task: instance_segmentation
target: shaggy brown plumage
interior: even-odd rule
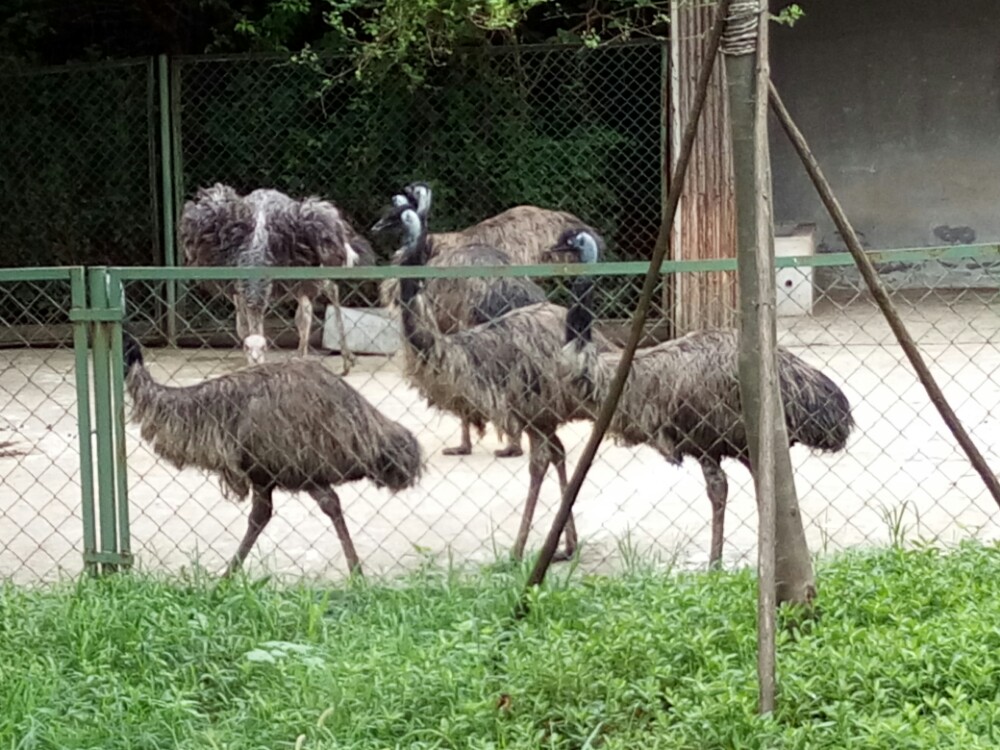
[[[218,183],[211,187],[199,189],[195,200],[186,202],[180,219],[180,238],[189,266],[349,266],[374,263],[374,256],[368,243],[350,225],[332,203],[311,196],[299,202],[276,190],[258,189],[242,197],[231,187]],[[312,299],[324,288],[334,306],[346,374],[355,359],[347,346],[339,302],[339,287],[333,282],[296,281],[288,283],[244,280],[239,282],[205,283],[207,287],[231,296],[236,309],[237,331],[250,362],[261,362],[264,352],[246,346],[246,338],[252,335],[264,336],[264,316],[272,294],[293,296],[297,301],[296,324],[299,334],[299,352],[306,355],[312,319]]]
[[[710,564],[717,565],[722,555],[724,517],[729,485],[720,463],[723,458],[735,458],[749,467],[749,449],[741,408],[738,364],[739,336],[735,330],[702,330],[636,352],[625,387],[607,433],[626,446],[649,445],[671,463],[680,464],[686,455],[700,461],[713,511]],[[825,374],[779,346],[778,371],[789,441],[830,453],[843,450],[854,424],[849,402],[842,390]],[[596,412],[607,397],[621,357],[620,352],[599,352],[590,340],[593,316],[578,303],[570,309],[563,360],[583,405]],[[556,246],[562,252],[586,254],[580,233],[568,231]],[[592,278],[579,277],[574,284],[580,299],[587,300]],[[592,244],[590,254],[597,255]]]
[[[545,292],[530,280],[513,278],[476,278],[460,279],[439,278],[427,280],[424,287],[424,298],[429,307],[429,314],[442,333],[451,333],[478,325],[500,317],[511,310],[546,301]],[[426,382],[422,377],[423,371],[414,364],[412,350],[404,347],[404,373],[415,385],[431,406],[453,413],[461,420],[461,441],[459,445],[442,451],[447,455],[468,455],[471,451],[471,427],[475,427],[481,438],[485,430],[487,417],[462,396],[447,398],[448,386]],[[468,245],[448,255],[444,264],[433,262],[441,258],[432,258],[429,265],[475,266],[509,265],[509,259],[502,251],[483,245]],[[521,436],[519,432],[506,433],[507,445],[495,452],[499,458],[522,455]],[[496,424],[499,435],[505,434],[501,426]]]
[[[544,476],[550,463],[555,465],[562,489],[566,486],[565,449],[556,433],[560,424],[593,417],[560,372],[559,357],[563,344],[566,309],[546,302],[519,308],[485,324],[444,335],[432,319],[417,279],[401,279],[400,286],[403,331],[410,378],[424,387],[431,398],[450,406],[450,399],[461,398],[508,434],[527,432],[529,443],[529,491],[512,555],[521,559]],[[419,265],[426,261],[429,249],[425,227],[415,211],[408,208],[398,213],[398,222],[406,229],[407,241],[400,259],[403,265]],[[577,540],[572,517],[567,525],[564,558],[573,554]],[[610,345],[598,336],[594,346],[611,349]]]
[[[457,265],[450,261],[450,256],[464,246],[471,244],[480,244],[496,248],[506,253],[512,265],[526,265],[553,261],[547,254],[567,229],[585,229],[602,242],[599,232],[571,213],[528,205],[522,205],[511,208],[460,231],[431,233],[432,252],[426,265]],[[391,306],[398,298],[397,279],[386,279],[380,286],[380,297],[383,306]],[[424,221],[429,221],[424,207],[429,208],[431,197],[429,188],[424,185],[423,202],[418,211]],[[407,188],[408,195],[415,200],[412,185]],[[401,254],[395,253],[393,263],[399,264]]]
[[[273,490],[307,491],[331,519],[341,541],[351,571],[361,568],[333,486],[366,478],[377,486],[396,491],[413,486],[421,475],[422,461],[418,441],[408,429],[384,416],[345,381],[314,360],[300,360],[251,366],[195,385],[172,388],[155,382],[144,364],[139,343],[126,332],[124,339],[126,383],[133,402],[132,420],[140,424],[142,438],[150,443],[155,453],[180,469],[193,466],[218,475],[224,495],[239,501],[252,494],[252,505],[247,532],[229,568],[240,566],[271,517]]]
[[[461,231],[431,234],[428,240],[427,265],[441,267],[447,266],[532,264],[543,261],[543,254],[565,227],[585,228],[597,235],[594,230],[572,214],[529,206],[518,206]],[[475,326],[515,308],[544,301],[546,293],[528,278],[429,279],[424,288],[424,297],[440,330],[447,333]],[[422,221],[427,224],[432,202],[432,191],[425,182],[409,184],[393,201],[396,210],[406,203],[416,210]],[[461,419],[461,444],[443,451],[449,455],[465,455],[471,452],[471,427],[475,427],[481,436],[485,429],[485,419],[473,410],[466,413],[449,410]],[[382,305],[393,308],[398,298],[398,281],[388,278],[379,286]],[[494,453],[500,458],[522,455],[520,433],[507,435],[507,445]],[[401,254],[398,250],[392,261],[398,264]],[[468,402],[461,400],[452,404],[457,407]],[[498,434],[504,431],[497,425]]]

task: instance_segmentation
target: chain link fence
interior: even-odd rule
[[[81,269],[0,269],[0,526],[5,530],[0,539],[0,578],[28,582],[79,572],[82,568],[85,528],[84,508],[86,495],[81,477],[89,476],[90,457],[86,452],[82,463],[80,433],[89,434],[89,420],[78,411],[78,395],[83,385],[83,398],[88,400],[86,371],[80,372],[79,364],[86,365],[86,341],[82,359],[74,354],[74,334],[70,321],[71,306],[82,297],[83,275]],[[49,345],[39,347],[37,331],[45,331]]]
[[[914,377],[886,323],[852,272],[850,257],[828,254],[805,264],[784,260],[779,272],[779,343],[831,378],[850,400],[856,427],[843,451],[820,454],[798,444],[791,450],[808,542],[816,554],[857,546],[920,542],[947,545],[964,538],[995,539],[998,531],[996,507]],[[424,563],[429,557],[459,564],[489,563],[506,556],[514,543],[529,482],[528,441],[523,456],[500,458],[493,454],[506,444],[490,424],[466,456],[444,454],[460,440],[460,423],[456,415],[428,405],[404,370],[404,355],[366,353],[345,379],[371,406],[415,435],[427,464],[416,485],[395,494],[363,480],[338,487],[348,530],[367,574],[390,575]],[[3,352],[4,427],[29,454],[0,458],[0,479],[16,492],[3,508],[4,523],[17,531],[0,548],[4,577],[45,578],[80,566],[80,462],[74,406],[77,383],[70,349],[21,348]],[[876,254],[883,276],[906,323],[963,422],[991,465],[1000,463],[995,413],[1000,405],[997,289],[983,287],[999,265],[997,248],[951,248],[943,259],[926,250]],[[626,447],[609,438],[601,448],[575,508],[582,567],[610,573],[633,559],[654,557],[681,567],[704,567],[710,551],[712,513],[704,478],[696,460],[672,466],[651,446]],[[216,476],[194,468],[176,469],[131,422],[124,432],[124,473],[117,477],[127,487],[130,551],[141,568],[178,570],[194,562],[222,571],[243,538],[252,504],[227,501]],[[242,369],[246,359],[233,336],[227,342],[210,336],[181,347],[164,347],[160,318],[143,314],[141,304],[170,272],[120,268],[112,277],[122,279],[126,326],[150,344],[145,353],[150,375],[164,385],[190,385]],[[274,515],[247,561],[251,570],[339,578],[347,571],[334,526],[307,493],[274,492]],[[728,566],[753,563],[756,552],[756,514],[750,473],[736,461],[724,461],[729,487],[723,562]],[[596,329],[614,343],[623,341],[628,322],[618,318],[623,287],[638,293],[642,264],[610,268],[597,277]],[[538,549],[559,497],[555,471],[548,469],[526,549]],[[559,429],[572,468],[591,429],[585,419]],[[341,370],[333,335],[307,356],[334,374]],[[573,280],[555,276],[544,279],[553,299],[573,305]],[[267,359],[288,364],[298,360],[293,348],[277,347]],[[671,271],[695,274],[713,273],[694,262]],[[196,271],[171,272],[194,282]],[[394,271],[369,269],[360,273],[385,275]]]
[[[0,230],[0,266],[27,266],[157,264],[161,262],[157,205],[157,163],[154,136],[157,118],[152,60],[140,60],[0,74],[0,127],[4,135],[0,142],[0,212],[5,218]]]
[[[662,162],[666,146],[663,126],[666,47],[659,43],[588,50],[561,46],[459,53],[451,63],[434,71],[431,85],[415,91],[388,81],[372,92],[352,77],[353,70],[342,60],[291,61],[277,57],[193,57],[174,60],[177,204],[200,188],[221,180],[243,193],[270,186],[296,196],[315,194],[333,199],[362,233],[378,216],[390,192],[415,179],[431,183],[435,196],[433,231],[461,229],[518,204],[570,211],[603,231],[611,259],[646,259],[658,233],[661,214]],[[207,298],[181,293],[189,305],[176,305],[180,336],[190,329],[203,336]],[[375,300],[374,284],[341,284],[344,301],[359,307]],[[287,323],[294,315],[294,303],[276,306],[276,316]],[[374,237],[377,253],[385,259],[392,250]],[[221,320],[226,308],[215,307],[211,314]]]
[[[335,199],[360,230],[368,227],[392,192],[413,179],[429,180],[435,190],[434,231],[464,227],[512,205],[526,203],[571,211],[603,231],[611,262],[644,259],[658,231],[662,198],[664,46],[650,43],[592,50],[542,47],[459,54],[421,91],[388,85],[373,96],[332,60],[296,62],[275,58],[178,58],[160,81],[151,60],[0,76],[0,201],[6,201],[0,243],[3,264],[159,265],[160,128],[176,148],[169,165],[176,208],[200,186],[223,180],[242,192],[265,186]],[[216,570],[232,556],[246,527],[249,505],[225,500],[216,479],[192,468],[178,470],[155,453],[134,424],[111,440],[117,414],[96,396],[122,386],[120,362],[89,373],[87,330],[107,337],[121,322],[144,342],[151,375],[165,385],[193,384],[243,367],[230,301],[206,289],[198,272],[140,269],[91,270],[90,299],[81,292],[82,269],[0,271],[0,521],[13,531],[0,540],[0,576],[17,580],[46,579],[84,564],[133,555],[141,567],[177,569],[195,559]],[[808,538],[815,552],[886,542],[996,536],[996,508],[930,405],[846,256],[823,254],[805,264],[786,260],[778,271],[780,343],[840,385],[852,404],[856,428],[843,452],[815,455],[800,445],[791,450]],[[460,440],[460,420],[428,404],[412,386],[399,353],[364,355],[346,380],[378,411],[416,435],[428,464],[418,485],[394,495],[361,481],[340,491],[348,526],[365,570],[386,574],[421,563],[429,554],[475,564],[505,555],[514,541],[529,482],[529,457],[495,457],[505,443],[491,425],[464,457],[444,454]],[[955,408],[990,463],[997,466],[998,343],[996,247],[877,254],[884,281]],[[576,507],[585,567],[610,571],[640,553],[685,566],[705,564],[710,547],[711,507],[697,462],[671,465],[652,447],[626,447],[607,440]],[[342,575],[346,568],[333,527],[307,495],[277,494],[274,519],[259,539],[250,563],[288,574]],[[752,562],[756,546],[756,515],[749,472],[730,461],[724,563]],[[640,263],[597,277],[597,328],[612,341],[622,341],[642,283]],[[394,270],[336,275],[350,325],[379,315],[378,282]],[[284,303],[267,323],[277,361],[294,360],[294,306]],[[315,311],[312,359],[339,373],[335,336],[320,331],[329,312],[321,299]],[[528,548],[534,549],[547,528],[558,495],[554,472],[548,471]],[[687,279],[717,275],[734,265],[717,262],[672,264],[668,270]],[[583,420],[559,430],[573,465],[591,428]],[[536,276],[552,303],[573,304],[570,279]],[[654,309],[645,346],[672,330],[672,309]],[[124,310],[97,298],[108,279],[123,280]],[[653,299],[669,301],[676,277],[667,274]],[[91,506],[95,490],[104,513],[97,524]],[[125,528],[131,543],[108,551]]]
[[[413,179],[427,180],[435,188],[435,231],[458,230],[519,203],[571,211],[606,232],[612,259],[646,258],[660,227],[662,132],[665,46],[651,43],[591,50],[565,46],[459,53],[450,64],[437,70],[430,86],[414,91],[387,83],[373,93],[355,81],[344,61],[294,62],[279,58],[179,58],[175,63],[178,91],[182,194],[191,195],[199,187],[223,180],[243,192],[267,185],[297,195],[316,193],[334,200],[365,227],[376,219],[387,195]]]

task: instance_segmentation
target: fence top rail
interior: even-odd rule
[[[567,52],[575,51],[585,54],[623,48],[667,46],[668,42],[664,40],[651,38],[618,41],[595,48],[591,48],[579,43],[557,42],[509,45],[497,45],[469,47],[458,47],[455,52],[497,56],[551,52]],[[295,57],[294,53],[274,52],[240,52],[238,53],[221,53],[191,54],[171,56],[172,61],[183,64],[260,61],[291,62]],[[344,53],[320,52],[319,58],[325,60],[348,60],[349,56]]]
[[[83,266],[60,266],[58,267],[35,267],[13,268],[0,268],[0,283],[63,280],[71,280],[74,274],[82,274]]]
[[[114,281],[151,281],[174,280],[188,281],[254,279],[295,280],[310,279],[381,280],[395,278],[471,278],[520,276],[537,278],[588,275],[597,276],[633,276],[645,274],[650,266],[647,261],[588,264],[549,264],[454,267],[434,266],[408,267],[393,265],[355,267],[184,267],[172,268],[143,266],[111,267],[107,269]],[[974,245],[875,251],[868,254],[874,263],[910,263],[931,260],[965,260],[1000,261],[1000,244]],[[776,268],[803,267],[838,267],[855,265],[850,253],[823,253],[810,256],[776,257]],[[665,261],[661,267],[661,274],[721,271],[736,271],[735,258],[695,261]]]
[[[49,65],[43,66],[11,63],[0,66],[0,79],[67,73],[91,72],[135,67],[150,66],[154,58],[150,57],[131,57],[113,60],[90,62],[69,63],[60,65]]]

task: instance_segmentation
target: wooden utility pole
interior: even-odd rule
[[[773,231],[767,121],[768,41],[766,0],[741,0],[733,3],[723,47],[728,81],[736,188],[738,259],[741,311],[739,364],[742,402],[760,512],[761,550],[765,550],[767,534],[774,533],[775,602],[811,603],[816,594],[815,581],[798,504],[777,374]],[[766,550],[761,563],[768,563]]]

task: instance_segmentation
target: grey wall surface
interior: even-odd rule
[[[1000,0],[964,0],[950,4],[933,0],[799,0],[807,15],[792,28],[774,27],[772,53],[773,77],[790,111],[804,133],[848,215],[869,248],[884,249],[1000,241]],[[820,251],[842,251],[844,247],[784,135],[772,117],[772,150],[776,221],[780,223],[816,223]],[[959,286],[975,285],[975,270],[955,279]],[[924,268],[940,285],[943,268]]]

